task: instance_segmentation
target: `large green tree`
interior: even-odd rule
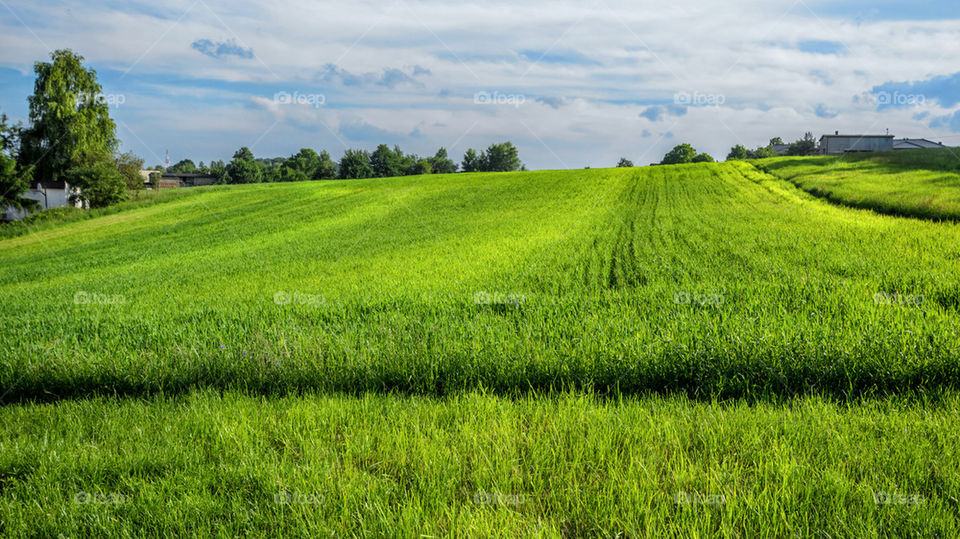
[[[432,167],[429,159],[421,158],[414,155],[411,160],[405,171],[405,175],[417,175],[432,174]]]
[[[79,200],[85,201],[92,208],[105,207],[124,200],[126,196],[126,184],[123,176],[111,161],[100,160],[88,165],[83,165],[71,168],[64,177],[71,185],[80,189],[79,194],[71,195],[71,201],[75,202]]]
[[[318,166],[311,178],[312,180],[334,179],[338,176],[337,165],[332,159],[330,155],[326,150],[322,150],[319,155],[319,161]]]
[[[301,148],[297,153],[293,155],[286,161],[285,166],[291,169],[296,173],[289,174],[285,181],[289,181],[293,177],[298,177],[302,176],[303,180],[312,179],[320,165],[321,160],[319,155],[314,150],[307,148]]]
[[[374,176],[374,172],[370,162],[370,156],[369,152],[362,150],[353,150],[347,149],[340,161],[339,170],[339,177],[343,179],[352,179],[369,178]]]
[[[144,160],[131,152],[126,152],[115,157],[115,166],[123,178],[127,189],[137,195],[144,187],[144,179],[141,173],[144,166]]]
[[[461,165],[461,170],[464,172],[477,172],[482,170],[482,163],[480,157],[472,147],[465,152]]]
[[[815,155],[819,153],[818,144],[812,132],[807,132],[802,139],[799,140],[792,143],[789,148],[787,154],[791,156],[800,156]]]
[[[399,176],[405,173],[404,169],[405,161],[404,156],[399,147],[392,150],[385,144],[380,144],[370,156],[370,163],[375,177],[392,177]]]
[[[746,147],[741,144],[737,144],[736,146],[732,147],[730,151],[727,156],[726,160],[744,160],[748,159],[748,151]]]
[[[440,174],[455,173],[457,170],[457,164],[449,158],[446,148],[441,147],[436,153],[434,157],[430,158],[430,164],[433,173]]]
[[[692,163],[699,153],[689,144],[684,143],[674,147],[671,151],[666,154],[661,162],[664,165]]]
[[[253,183],[259,183],[263,181],[263,167],[255,161],[253,154],[250,149],[246,147],[242,147],[234,154],[233,159],[226,168],[226,173],[224,177],[228,183],[240,184]]]
[[[188,159],[184,159],[169,167],[166,172],[173,173],[181,173],[185,174],[192,173],[197,173],[198,169],[192,160]]]
[[[51,62],[37,62],[34,66],[36,77],[33,95],[29,99],[29,127],[23,131],[19,158],[22,166],[35,166],[35,178],[43,180],[60,180],[72,168],[82,166],[88,167],[99,161],[110,161],[117,145],[116,127],[109,115],[108,105],[102,97],[102,90],[94,70],[84,66],[82,57],[69,50],[56,50],[51,55]]]
[[[482,170],[492,172],[506,172],[519,170],[522,165],[518,155],[518,150],[510,141],[502,143],[493,144],[484,152],[483,165]]]

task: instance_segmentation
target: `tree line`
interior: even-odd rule
[[[0,208],[36,209],[40,204],[23,196],[36,181],[68,182],[73,188],[69,199],[92,208],[111,205],[144,188],[143,160],[131,153],[120,153],[115,122],[110,118],[108,105],[94,70],[84,66],[82,57],[67,48],[51,52],[51,61],[34,63],[35,81],[33,94],[29,98],[28,125],[10,124],[6,115],[0,115]],[[246,146],[235,152],[230,162],[216,161],[198,166],[186,158],[170,168],[170,172],[210,174],[221,183],[245,183],[390,177],[408,175],[466,172],[503,172],[524,169],[516,147],[510,142],[495,143],[479,153],[472,148],[467,150],[460,165],[451,160],[446,149],[441,147],[431,158],[405,153],[397,146],[380,145],[373,151],[348,149],[337,163],[326,151],[316,152],[306,147],[288,158],[256,158]]]
[[[465,172],[506,172],[526,169],[520,161],[518,150],[510,141],[493,144],[479,154],[472,148],[467,150],[460,165],[451,160],[446,149],[442,147],[431,157],[421,157],[415,154],[406,154],[396,145],[391,149],[387,144],[380,144],[373,152],[357,149],[347,149],[339,161],[334,161],[328,152],[322,149],[319,153],[306,147],[287,158],[256,158],[248,147],[239,148],[229,163],[214,161],[207,167],[202,161],[198,166],[190,159],[182,160],[166,169],[158,165],[154,169],[162,172],[175,173],[198,173],[215,177],[218,183],[233,184],[340,179],[382,178],[413,175],[457,173],[459,169]]]
[[[714,162],[714,158],[706,153],[700,153],[690,144],[684,143],[676,146],[665,155],[660,164],[664,165],[706,162]],[[780,137],[775,137],[769,140],[768,145],[751,150],[739,144],[733,147],[727,156],[726,161],[735,160],[761,159],[780,155],[773,147],[785,144]],[[819,146],[812,132],[807,132],[802,138],[790,144],[786,152],[787,156],[807,156],[819,154]],[[616,167],[634,167],[633,162],[626,158],[621,158]]]
[[[761,147],[751,150],[740,144],[732,147],[727,157],[727,161],[736,160],[761,159],[780,155],[773,147],[786,145],[780,137],[775,137],[769,140],[768,146]],[[786,155],[791,156],[802,156],[817,155],[819,152],[818,144],[812,132],[806,132],[802,138],[790,143],[786,151]]]
[[[676,146],[665,155],[659,164],[665,165],[694,163],[711,162],[715,161],[713,157],[706,153],[699,153],[691,144],[683,143]],[[618,168],[633,167],[634,163],[625,157],[621,157],[617,165]]]

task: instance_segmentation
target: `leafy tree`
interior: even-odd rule
[[[374,172],[370,162],[370,156],[369,152],[362,150],[353,150],[347,149],[340,161],[339,170],[339,177],[342,179],[352,179],[369,178],[374,176]]]
[[[684,143],[674,147],[671,151],[666,154],[661,163],[665,165],[691,163],[697,157],[697,151],[689,144]]]
[[[781,137],[778,136],[778,137],[771,138],[769,142],[769,146],[779,145],[783,145],[784,143]]]
[[[316,180],[329,179],[333,179],[338,176],[337,165],[332,159],[330,155],[327,151],[324,150],[320,152],[318,166],[311,179]]]
[[[818,152],[818,145],[816,140],[811,132],[807,132],[802,139],[799,140],[792,143],[789,148],[787,154],[791,156],[799,156],[816,155]]]
[[[623,157],[618,161],[617,167],[621,168],[625,168],[634,167],[634,166],[633,162]]]
[[[52,63],[38,62],[33,65],[36,76],[33,95],[29,97],[29,113],[30,127],[22,132],[20,162],[36,165],[36,176],[45,180],[58,180],[69,170],[79,166],[92,166],[96,161],[109,161],[117,144],[115,123],[110,119],[108,106],[101,97],[103,89],[97,81],[96,72],[83,66],[83,58],[69,50],[55,50],[51,55]]]
[[[766,147],[760,147],[752,151],[750,157],[752,159],[760,159],[773,157],[777,157],[778,155],[771,145]]]
[[[447,150],[445,148],[441,147],[436,153],[434,157],[430,158],[430,165],[433,173],[438,174],[442,174],[455,173],[457,170],[457,166],[448,156]]]
[[[713,157],[706,153],[700,153],[694,157],[692,162],[697,163],[711,163],[715,162]]]
[[[483,153],[485,157],[482,161],[482,170],[493,172],[502,172],[515,171],[521,168],[521,163],[518,154],[518,150],[510,141],[492,145]]]
[[[179,173],[186,174],[199,172],[198,171],[197,167],[192,160],[188,159],[184,159],[173,165],[166,172],[175,173]]]
[[[744,160],[748,159],[748,152],[747,148],[740,144],[735,145],[728,154],[726,160]]]
[[[247,147],[243,147],[235,153],[231,162],[226,168],[226,173],[229,177],[228,183],[240,184],[255,183],[259,183],[263,181],[263,169],[261,165],[255,161],[252,153]]]
[[[64,173],[64,176],[71,185],[80,190],[71,195],[71,202],[82,201],[91,208],[105,207],[126,199],[126,185],[124,177],[111,161],[100,160],[88,165],[82,165],[71,169]]]
[[[211,162],[208,168],[208,173],[216,179],[219,184],[227,183],[224,179],[226,172],[226,164],[221,160],[216,160]]]
[[[282,181],[281,175],[283,166],[275,166],[267,167],[255,161],[254,164],[261,168],[262,174],[262,182],[277,182]]]
[[[115,166],[122,176],[127,189],[137,194],[144,188],[144,180],[141,174],[144,164],[144,160],[138,157],[131,152],[126,152],[115,157]]]
[[[431,162],[427,159],[416,158],[414,155],[414,159],[411,165],[407,168],[406,173],[408,175],[423,175],[432,173]]]
[[[303,171],[298,168],[284,165],[281,169],[280,177],[279,181],[287,182],[290,181],[307,181],[309,178]]]
[[[247,147],[242,147],[238,150],[237,150],[233,156],[233,160],[237,160],[254,161],[255,159],[253,154],[251,150]]]
[[[393,177],[402,175],[406,164],[403,154],[397,146],[393,151],[385,144],[380,144],[370,156],[370,165],[373,171],[374,177]]]
[[[320,165],[320,157],[314,150],[307,148],[302,148],[295,154],[290,157],[283,166],[291,169],[297,172],[294,176],[306,180],[311,179],[314,175]],[[281,172],[282,181],[300,181],[287,179],[291,177],[289,173]]]
[[[477,172],[482,170],[482,161],[474,149],[470,148],[465,153],[461,166],[461,170],[464,172]]]
[[[24,193],[29,189],[33,170],[31,166],[25,170],[18,166],[16,153],[18,145],[19,126],[7,126],[7,115],[0,115],[0,211],[10,206],[20,209],[34,209],[40,205],[37,201],[23,197]]]

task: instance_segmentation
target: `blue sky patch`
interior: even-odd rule
[[[207,39],[200,39],[195,41],[191,44],[191,48],[209,57],[218,59],[230,56],[246,59],[250,59],[254,56],[252,48],[244,48],[237,44],[234,40],[230,40],[222,42],[217,42]]]
[[[844,44],[836,41],[814,40],[806,40],[798,43],[797,47],[800,51],[808,53],[830,55],[840,54],[845,52],[846,48]]]

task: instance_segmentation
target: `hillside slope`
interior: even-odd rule
[[[436,394],[479,386],[507,392],[581,385],[624,392],[667,391],[725,396],[764,394],[896,392],[960,386],[960,252],[956,225],[918,222],[830,206],[747,165],[734,163],[650,168],[434,176],[377,180],[256,185],[217,190],[0,241],[0,292],[6,300],[0,311],[0,383],[7,399],[58,398],[95,393],[138,394],[208,387],[279,393],[307,388],[348,391],[383,390]]]
[[[793,183],[799,188],[835,203],[858,208],[868,209],[884,214],[935,220],[960,221],[960,150],[950,148],[944,149],[900,151],[884,153],[851,154],[842,156],[776,158],[757,161],[757,166]]]

